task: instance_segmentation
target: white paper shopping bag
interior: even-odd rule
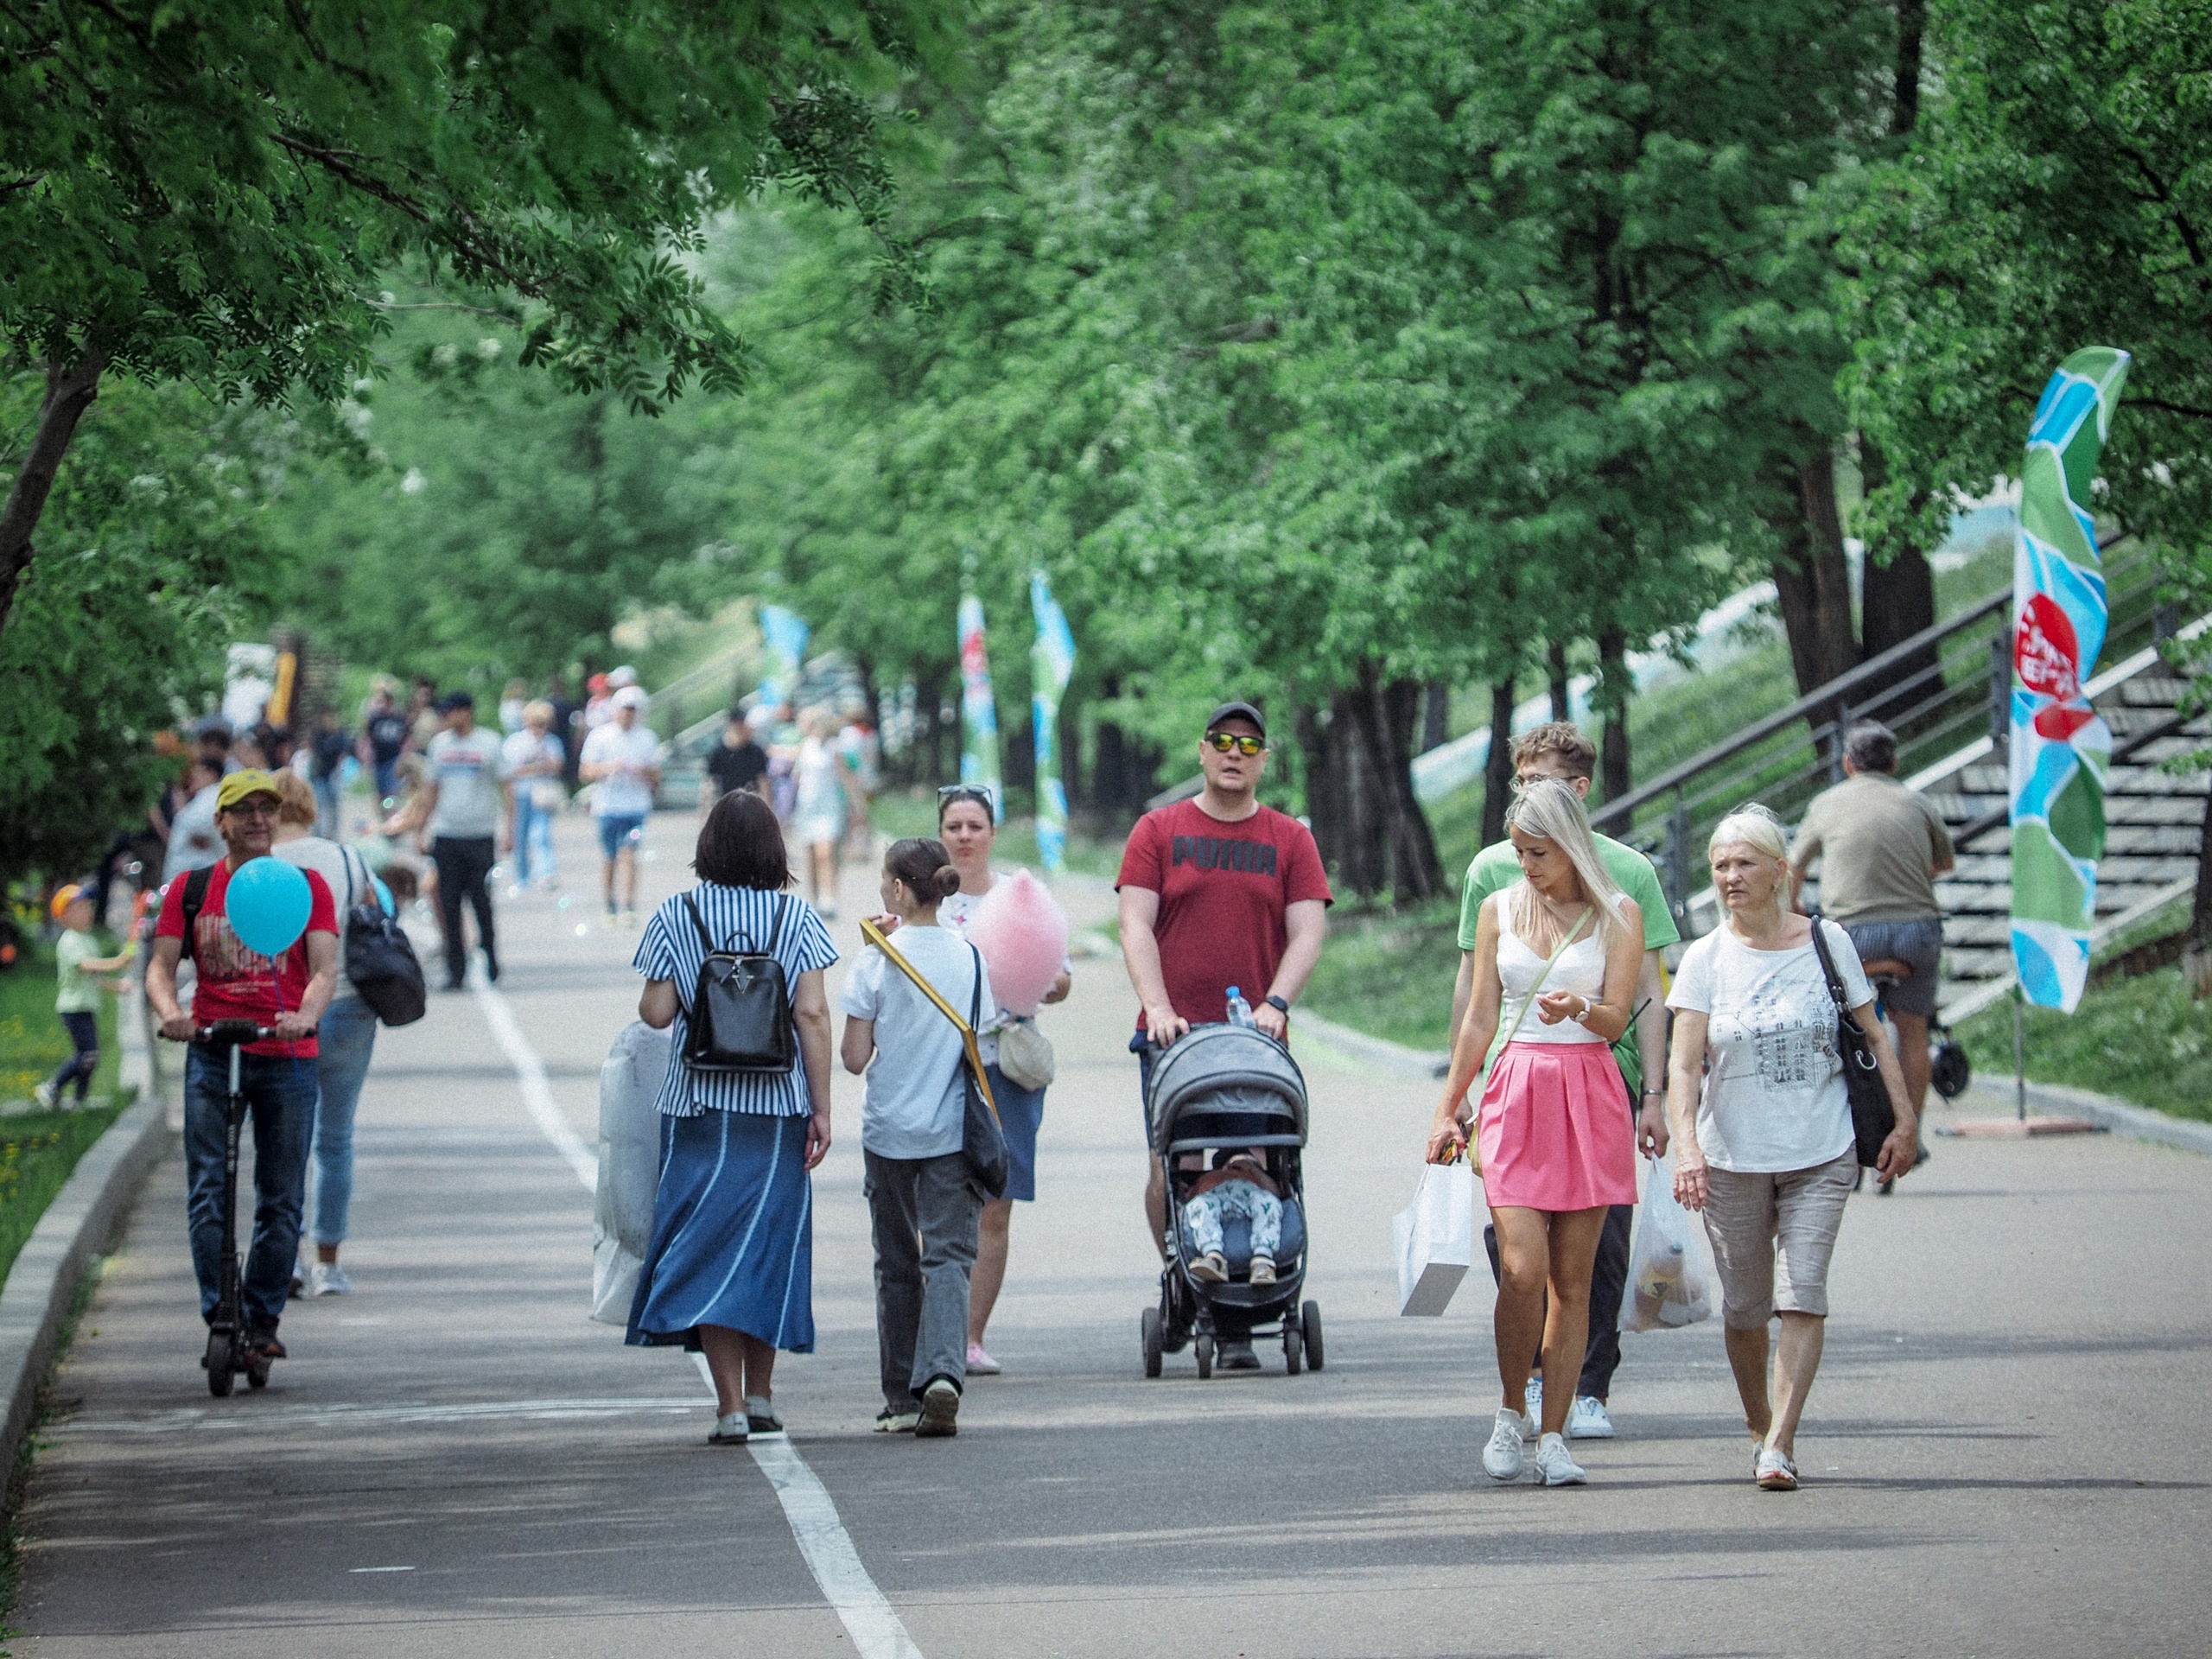
[[[1471,1166],[1465,1160],[1448,1165],[1425,1165],[1412,1205],[1394,1217],[1402,1316],[1440,1316],[1471,1264],[1472,1247],[1475,1178]]]
[[[626,1326],[653,1226],[659,1170],[660,1116],[655,1103],[673,1052],[670,1034],[634,1020],[619,1034],[602,1068],[594,1217],[593,1320]]]

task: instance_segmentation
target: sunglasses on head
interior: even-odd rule
[[[993,798],[988,791],[978,785],[969,784],[952,784],[939,786],[937,792],[941,808],[959,800],[972,800],[988,808],[994,805]]]
[[[1266,747],[1264,739],[1257,736],[1216,731],[1207,734],[1203,741],[1220,753],[1226,754],[1233,750],[1246,756],[1255,756],[1263,752]]]

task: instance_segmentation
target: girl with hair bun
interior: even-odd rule
[[[1540,778],[1523,786],[1506,819],[1522,879],[1484,899],[1479,912],[1472,990],[1427,1147],[1429,1161],[1444,1162],[1471,1141],[1462,1115],[1469,1089],[1488,1062],[1472,1142],[1498,1243],[1500,1284],[1494,1323],[1503,1397],[1482,1463],[1493,1479],[1514,1480],[1524,1469],[1523,1433],[1537,1433],[1536,1473],[1541,1484],[1583,1484],[1586,1475],[1568,1453],[1563,1434],[1573,1390],[1546,1389],[1538,1427],[1524,1417],[1531,1357],[1540,1347],[1547,1376],[1573,1376],[1586,1352],[1592,1265],[1610,1206],[1635,1201],[1634,1120],[1610,1045],[1628,1029],[1644,948],[1642,912],[1606,872],[1579,798],[1561,781]]]
[[[876,1258],[877,1313],[884,1406],[874,1426],[880,1432],[941,1437],[953,1435],[966,1375],[970,1289],[983,1194],[972,1179],[963,1153],[965,1049],[957,1027],[879,950],[870,950],[858,962],[842,993],[842,1058],[849,1072],[866,1074],[861,1141]],[[887,849],[880,892],[896,927],[897,950],[944,1000],[978,1028],[988,1026],[997,1012],[981,953],[957,934],[939,925],[939,904],[959,888],[961,878],[942,842],[907,837]]]

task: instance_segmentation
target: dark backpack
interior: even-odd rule
[[[372,887],[359,905],[353,904],[353,860],[358,854],[346,854],[348,891],[343,955],[345,976],[384,1026],[404,1026],[423,1018],[427,1009],[427,989],[423,972],[409,938],[396,917],[386,914]]]
[[[690,892],[682,897],[706,950],[690,1000],[683,1059],[694,1071],[713,1073],[789,1073],[797,1064],[797,1044],[787,976],[775,953],[790,906],[775,899],[775,925],[766,953],[718,949]]]

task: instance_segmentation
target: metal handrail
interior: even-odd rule
[[[1814,689],[1796,701],[1616,799],[1606,802],[1591,815],[1592,827],[1603,832],[1632,824],[1639,810],[1684,786],[1700,775],[1744,753],[1824,709],[1848,705],[1853,692],[1882,678],[1887,671],[1916,654],[1940,646],[2010,604],[2013,591],[2009,586],[1985,596],[1953,618],[1918,632],[1857,667]],[[2100,553],[2126,539],[2126,532],[2116,531],[2098,539]],[[1831,719],[1809,734],[1815,746],[1838,723]],[[1885,688],[1891,696],[1900,688]]]

